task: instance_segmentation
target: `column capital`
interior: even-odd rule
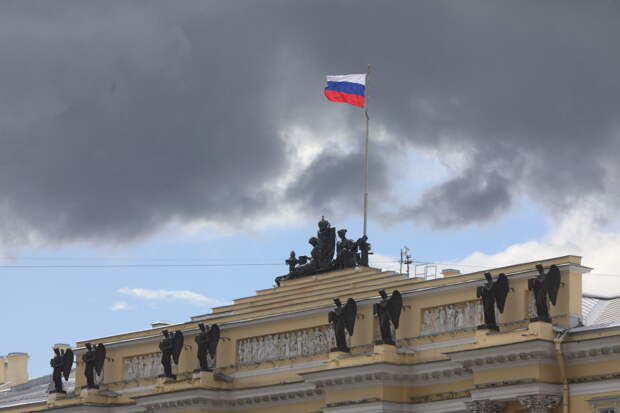
[[[518,398],[519,402],[522,406],[526,407],[530,413],[548,413],[550,409],[554,408],[558,406],[562,396],[556,395],[546,395],[534,395],[522,396]]]
[[[500,402],[489,400],[476,400],[478,401],[465,402],[467,408],[470,413],[501,413],[504,409],[504,404]]]

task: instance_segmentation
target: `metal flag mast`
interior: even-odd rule
[[[365,105],[364,103],[365,111],[366,126],[365,143],[364,166],[364,187],[363,210],[363,235],[367,237],[367,224],[368,190],[368,157],[369,135],[369,126],[368,103],[369,94],[368,92],[369,88],[368,87],[369,83],[368,81],[371,68],[372,66],[368,65],[365,84]]]

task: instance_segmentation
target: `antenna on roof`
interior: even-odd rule
[[[410,267],[409,267],[413,262],[411,255],[409,254],[410,250],[407,246],[405,246],[401,249],[400,254],[400,272],[402,275],[403,271],[403,264],[407,265],[406,266],[406,272],[409,277],[410,271]]]

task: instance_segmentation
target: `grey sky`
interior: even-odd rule
[[[236,225],[291,202],[314,216],[350,205],[359,206],[358,152],[326,151],[283,191],[273,184],[288,172],[292,158],[281,131],[294,124],[309,128],[319,141],[336,130],[354,149],[363,130],[359,113],[335,107],[322,99],[324,75],[363,71],[367,63],[373,63],[371,107],[374,125],[384,128],[396,141],[373,146],[372,183],[375,197],[390,197],[394,165],[405,147],[431,149],[463,155],[464,165],[454,177],[428,190],[415,205],[399,205],[398,215],[440,227],[461,226],[498,216],[524,195],[556,214],[588,197],[601,195],[611,209],[618,204],[620,170],[615,166],[620,147],[620,3],[567,1],[391,1],[387,2],[333,1],[137,2],[58,1],[50,3],[19,0],[0,2],[0,241],[19,246],[35,238],[54,243],[81,240],[97,242],[125,241],[150,234],[168,222],[200,219]]]

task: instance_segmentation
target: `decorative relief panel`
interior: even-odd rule
[[[326,325],[322,326],[301,330],[241,339],[237,341],[237,359],[239,364],[246,364],[285,359],[329,352],[331,348],[336,346],[334,333],[331,325]],[[350,338],[347,334],[347,345],[350,346]]]
[[[161,352],[128,357],[123,360],[123,364],[124,380],[133,380],[143,378],[153,378],[163,374],[163,367],[161,364]],[[177,367],[173,362],[172,366],[173,374],[177,373]]]
[[[483,323],[483,311],[480,301],[471,301],[469,302],[452,304],[429,308],[423,310],[421,334],[434,334],[462,329],[475,327]]]

